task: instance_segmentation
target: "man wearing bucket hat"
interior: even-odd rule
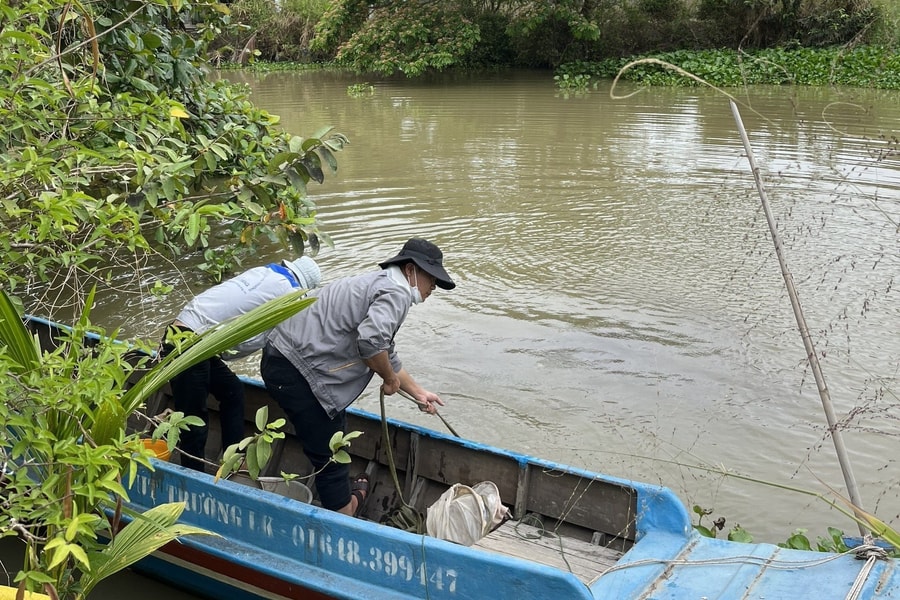
[[[223,449],[244,439],[244,385],[224,362],[246,356],[264,347],[267,331],[243,342],[228,352],[193,365],[175,377],[170,381],[175,409],[187,415],[200,417],[205,423],[202,427],[195,426],[182,433],[178,447],[182,452],[181,466],[203,471],[206,442],[208,437],[208,421],[207,398],[211,393],[219,403]],[[270,300],[298,289],[312,289],[321,281],[321,270],[312,258],[304,256],[292,261],[284,260],[280,262],[254,268],[209,289],[194,297],[184,308],[168,328],[162,346],[161,356],[174,350],[174,335],[188,333],[200,334],[223,322],[248,312]]]
[[[329,462],[331,455],[329,441],[335,432],[346,432],[346,408],[363,392],[375,374],[381,378],[384,394],[392,394],[402,390],[415,398],[422,410],[433,413],[443,404],[438,395],[421,387],[403,367],[394,349],[394,338],[412,306],[425,301],[437,286],[448,291],[456,286],[443,266],[443,253],[434,243],[414,237],[405,243],[397,255],[379,264],[381,270],[338,279],[311,294],[317,298],[315,303],[271,329],[262,355],[261,373],[270,394],[286,413],[303,445],[304,451],[317,472],[315,484],[323,507],[350,515],[359,515],[368,492],[368,479],[363,472],[351,484],[348,465]]]

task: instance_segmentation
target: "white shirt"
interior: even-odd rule
[[[281,268],[277,271],[270,265],[253,268],[235,277],[210,288],[193,298],[177,316],[177,320],[198,334],[202,334],[209,329],[221,323],[246,313],[268,301],[290,292],[300,286],[292,274],[280,265],[273,265]],[[243,342],[227,353],[223,354],[222,358],[232,360],[248,355],[264,346],[267,332],[263,332],[255,337]]]

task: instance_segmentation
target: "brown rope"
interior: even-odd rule
[[[422,534],[426,532],[424,516],[417,510],[405,501],[399,481],[394,460],[387,422],[383,388],[380,393],[380,403],[383,438],[388,461],[389,468],[401,505],[386,516],[383,522],[396,528],[407,531]]]

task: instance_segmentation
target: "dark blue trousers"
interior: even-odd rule
[[[205,470],[204,463],[200,459],[204,458],[209,428],[209,415],[207,405],[208,396],[212,395],[218,401],[223,450],[230,445],[240,442],[245,436],[244,392],[242,383],[221,358],[216,356],[192,366],[175,377],[170,381],[175,409],[187,415],[200,417],[205,424],[201,427],[196,425],[181,433],[178,447],[182,452],[198,458],[192,458],[182,453],[180,461],[182,466],[201,471]],[[170,344],[164,344],[162,353],[166,354],[174,348]]]
[[[323,507],[335,511],[349,504],[351,497],[350,491],[349,464],[328,463],[331,457],[330,441],[335,432],[346,432],[346,411],[341,411],[333,420],[329,417],[316,398],[306,380],[296,368],[277,350],[268,345],[263,350],[260,369],[268,392],[285,412],[302,444],[304,452],[316,470],[315,486]]]

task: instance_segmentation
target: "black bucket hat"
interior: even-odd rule
[[[420,238],[411,238],[404,245],[398,255],[378,264],[383,269],[392,264],[402,264],[408,262],[413,262],[418,266],[436,279],[436,286],[446,290],[454,289],[456,285],[452,280],[442,264],[443,253],[435,244]]]

